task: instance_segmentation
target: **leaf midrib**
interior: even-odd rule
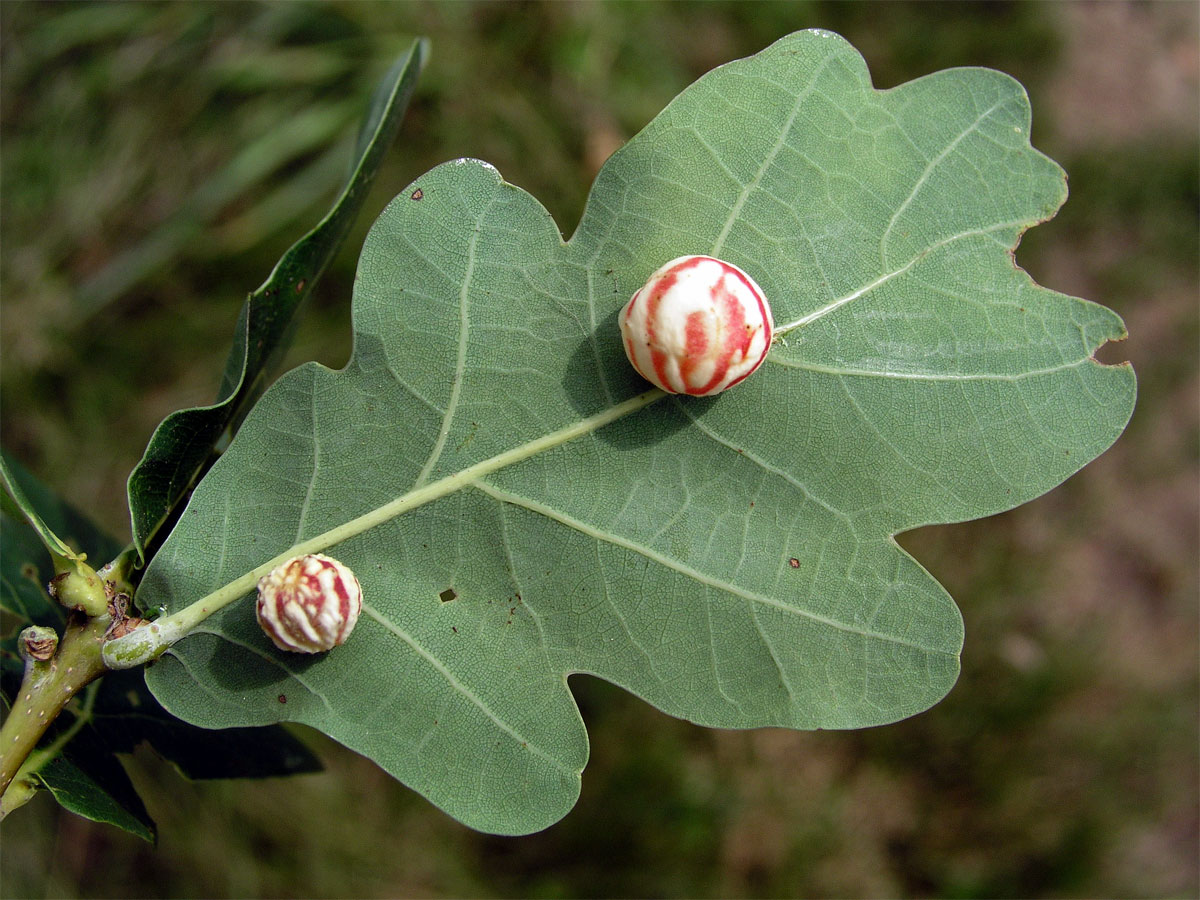
[[[260,578],[295,556],[321,552],[419,507],[460,490],[492,472],[540,454],[612,423],[666,396],[664,391],[653,388],[577,422],[498,454],[436,481],[413,489],[391,501],[313,537],[295,544],[253,569],[198,600],[185,609],[157,623],[156,632],[171,633],[171,643],[191,632],[201,620],[253,590]],[[111,647],[136,644],[135,632],[110,642]]]
[[[866,284],[838,298],[832,300],[815,310],[776,328],[774,334],[776,338],[787,335],[794,330],[808,326],[849,303],[869,294],[878,288],[898,277],[902,276],[934,252],[962,239],[990,235],[994,233],[1015,228],[1029,228],[1030,222],[1022,219],[1003,222],[981,228],[970,229],[942,238],[917,253],[906,263],[892,270],[882,274]]]

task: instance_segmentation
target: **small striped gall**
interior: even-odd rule
[[[280,650],[304,653],[324,652],[344,642],[356,624],[362,605],[362,590],[357,578],[349,568],[335,559],[319,554],[311,554],[293,558],[275,568],[258,582],[257,619],[264,632]]]
[[[770,348],[774,325],[770,307],[760,287],[746,272],[734,265],[709,256],[693,255],[677,258],[658,269],[624,307],[619,320],[625,351],[633,367],[646,379],[667,392],[700,396],[715,395],[742,381],[762,364]]]

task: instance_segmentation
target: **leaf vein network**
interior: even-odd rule
[[[796,702],[796,697],[794,689],[776,650],[774,643],[770,638],[768,633],[763,627],[758,615],[758,608],[751,604],[750,609],[751,617],[767,651],[776,669],[782,684],[787,692],[790,704],[795,708]]]
[[[736,199],[722,228],[713,244],[712,255],[719,257],[726,241],[748,197],[760,184],[767,171],[783,148],[795,122],[808,97],[814,92],[818,78],[834,57],[826,56],[811,74],[809,82],[804,89],[798,93],[789,116],[780,129],[777,140],[764,156],[763,160],[755,174],[744,186]]]
[[[599,326],[596,317],[594,273],[593,265],[589,264],[586,269],[587,299],[589,322],[587,333],[599,381],[607,404],[612,406],[613,398],[601,357],[597,336]]]
[[[443,416],[445,411],[439,406],[425,396],[399,375],[388,360],[385,364],[385,368],[399,386],[431,411]]]
[[[998,100],[979,115],[942,150],[929,161],[906,198],[897,208],[891,217],[880,239],[879,251],[881,263],[886,267],[887,263],[887,246],[892,232],[901,215],[905,212],[938,165],[950,155],[964,139],[976,131],[984,120],[1003,104],[1004,100]]]
[[[854,525],[849,515],[833,506],[814,492],[802,482],[789,473],[773,465],[746,448],[736,447],[734,443],[698,418],[680,402],[677,406],[699,431],[712,440],[736,453],[738,457],[746,459],[768,473],[780,478],[799,491],[808,500],[818,505],[837,518],[842,520],[849,530],[854,533]]]
[[[906,467],[931,479],[944,488],[949,489],[940,479],[937,473],[918,465],[907,456],[901,448],[888,438],[862,406],[853,392],[843,379],[838,378],[839,385],[861,420],[884,446],[888,448]]]
[[[316,391],[311,389],[308,393],[312,425],[311,432],[311,440],[312,450],[310,474],[303,499],[297,517],[297,523],[293,543],[298,543],[305,532],[305,525],[318,478],[321,470],[321,460],[318,415],[319,406],[316,400]]]
[[[796,607],[770,597],[715,578],[656,551],[621,536],[605,532],[537,501],[517,495],[494,486],[480,479],[474,483],[475,487],[498,500],[528,509],[593,538],[636,553],[701,585],[754,602],[762,606],[775,608],[785,613],[810,620],[818,624],[871,639],[908,646],[923,652],[945,654],[943,650],[927,647],[894,635],[863,629],[836,619]]]
[[[717,638],[716,629],[712,620],[713,604],[705,602],[701,604],[704,610],[709,638],[709,658],[714,682],[720,695],[732,706],[741,711],[743,706],[733,697],[728,694],[725,689],[721,669],[717,657]]]
[[[363,611],[406,644],[440,675],[457,692],[483,713],[502,731],[519,744],[526,747],[561,771],[574,773],[570,767],[521,735],[515,728],[503,719],[479,696],[455,676],[440,659],[425,648],[403,629],[364,602]]]
[[[524,600],[524,591],[518,576],[516,562],[513,555],[511,542],[508,533],[508,521],[505,511],[507,507],[503,504],[499,504],[500,540],[506,559],[513,589],[532,619],[539,635],[538,643],[543,655],[544,660],[548,669],[552,668],[548,655],[548,643],[540,614]]]
[[[344,718],[331,705],[324,695],[314,690],[300,677],[270,653],[265,653],[260,649],[244,641],[237,640],[225,633],[205,627],[197,627],[188,635],[205,634],[240,647],[255,656],[281,670],[307,690],[311,695],[319,699],[329,713],[340,719]],[[222,703],[227,702],[228,698],[220,695],[203,679],[193,674],[193,667],[185,656],[170,650],[166,651],[178,662],[201,689],[212,699]]]
[[[607,608],[611,609],[614,615],[620,623],[631,645],[642,655],[646,662],[648,670],[659,684],[666,688],[667,684],[660,679],[655,669],[653,657],[636,637],[621,606],[617,604],[611,594],[607,578],[602,578],[600,581],[604,602]],[[600,550],[605,542],[594,540],[593,545],[599,570],[603,571],[602,559]]]
[[[1086,358],[1048,367],[1016,373],[928,373],[845,368],[787,359],[775,354],[768,356],[768,361],[784,367],[843,377],[881,377],[890,379],[935,382],[965,382],[982,381],[1017,382],[1076,369],[1091,361]]]

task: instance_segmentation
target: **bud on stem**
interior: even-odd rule
[[[79,560],[73,560],[69,570],[58,575],[47,584],[48,592],[67,608],[81,611],[91,618],[107,615],[108,609],[108,600],[103,581],[91,567]]]

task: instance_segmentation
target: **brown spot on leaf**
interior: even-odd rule
[[[798,558],[793,557],[789,559],[788,563],[791,568],[798,569],[800,566],[800,562]]]

